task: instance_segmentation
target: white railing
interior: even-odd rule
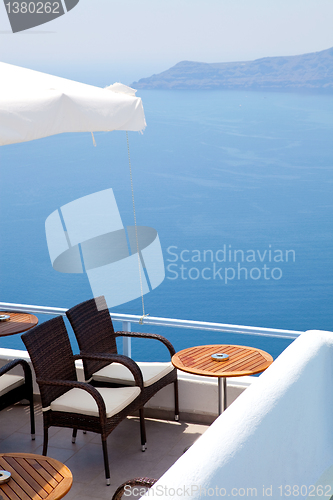
[[[294,339],[304,332],[299,331],[246,326],[207,322],[200,321],[182,320],[170,318],[162,318],[158,317],[133,315],[118,313],[111,314],[113,320],[122,322],[122,330],[127,331],[131,331],[131,324],[134,323],[149,325],[154,325],[168,327],[194,329],[210,331],[217,331],[227,333],[253,335],[289,339]],[[61,308],[41,306],[18,304],[0,302],[0,310],[11,312],[19,311],[33,314],[66,315],[67,308]],[[123,338],[123,353],[128,356],[131,356],[131,338]]]

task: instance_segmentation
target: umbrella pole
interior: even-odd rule
[[[128,153],[129,167],[130,175],[131,189],[133,209],[134,219],[135,233],[138,259],[140,286],[142,305],[142,316],[139,322],[141,324],[143,324],[143,318],[149,314],[145,314],[144,301],[143,292],[142,277],[140,261],[140,252],[139,247],[138,236],[135,205],[134,193],[133,182],[131,162],[129,144],[128,131],[126,131],[127,149]]]

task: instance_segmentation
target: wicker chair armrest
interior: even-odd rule
[[[143,387],[143,378],[142,373],[138,365],[130,358],[126,356],[117,354],[105,353],[94,354],[82,352],[78,355],[75,355],[74,358],[77,359],[96,360],[103,361],[116,362],[123,365],[130,370],[134,377],[137,387],[138,385],[142,391]]]
[[[115,332],[115,336],[118,337],[134,337],[146,339],[152,339],[157,340],[163,343],[168,349],[170,353],[171,357],[176,353],[176,352],[173,346],[170,341],[161,335],[148,333],[139,332],[117,331],[119,332]]]
[[[0,369],[0,376],[6,373],[12,369],[16,366],[21,365],[23,369],[26,383],[31,384],[32,384],[32,375],[30,367],[27,361],[23,359],[16,359],[11,361],[2,367]]]
[[[45,380],[37,378],[36,381],[39,385],[48,385],[62,387],[67,387],[70,389],[74,388],[78,388],[84,390],[90,394],[94,399],[98,407],[99,415],[102,423],[106,423],[106,410],[105,403],[101,395],[96,388],[89,384],[85,382],[72,381],[62,380]]]
[[[157,481],[157,479],[155,479],[143,477],[144,478],[135,478],[127,481],[117,488],[112,498],[112,500],[121,500],[122,496],[123,496],[124,492],[127,492],[127,487],[129,489],[133,487],[140,486],[146,488],[151,488]]]

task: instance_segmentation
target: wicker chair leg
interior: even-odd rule
[[[146,443],[146,432],[145,428],[144,411],[143,407],[142,406],[139,410],[140,420],[140,425],[141,443],[141,449],[143,453],[147,448]]]
[[[43,448],[42,455],[45,456],[47,455],[48,441],[48,427],[47,427],[44,422],[44,433]]]
[[[175,380],[174,385],[174,390],[175,408],[175,421],[179,421],[179,403],[178,386],[178,380]]]
[[[31,394],[30,399],[30,418],[31,432],[31,436],[32,440],[35,440],[35,422],[34,411],[33,394]]]
[[[103,452],[105,471],[106,481],[106,485],[109,486],[110,484],[110,476],[109,463],[107,447],[106,438],[104,440],[102,436],[102,442]]]
[[[74,444],[76,442],[77,430],[79,429],[75,428],[73,429],[72,438],[72,443]]]

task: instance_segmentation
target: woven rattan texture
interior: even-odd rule
[[[117,354],[117,348],[114,329],[105,301],[103,302],[100,297],[99,300],[92,299],[70,309],[66,313],[75,333],[79,347],[81,352],[90,353],[104,353]],[[89,380],[95,372],[109,364],[109,362],[83,360],[86,381]]]
[[[29,364],[25,360],[21,359],[16,359],[8,363],[4,366],[0,368],[0,377],[5,374],[10,372],[13,368],[17,366],[21,366],[23,370],[25,380],[24,384],[8,392],[0,397],[0,410],[4,409],[24,399],[28,399],[30,406],[30,418],[31,432],[34,440],[35,428],[35,424],[33,402],[33,394],[32,377],[31,370]]]
[[[98,354],[103,353],[113,353],[117,352],[116,337],[134,337],[148,339],[153,339],[161,342],[168,348],[170,355],[170,359],[175,353],[175,349],[167,339],[160,335],[147,333],[129,332],[121,331],[115,332],[111,318],[104,297],[99,297],[79,304],[70,309],[66,313],[77,339],[81,354],[92,353]],[[175,368],[174,370],[150,386],[144,387],[141,396],[141,402],[142,406],[155,394],[162,388],[171,383],[175,383],[175,398],[176,414],[178,414],[178,399],[177,372]],[[94,373],[108,364],[101,361],[93,363],[83,359],[86,380],[90,380]]]
[[[40,389],[43,407],[44,435],[43,455],[47,454],[48,438],[48,428],[52,426],[73,428],[75,437],[77,429],[94,432],[101,435],[105,467],[106,479],[110,479],[106,439],[112,430],[127,416],[141,408],[141,399],[140,395],[119,413],[107,418],[104,400],[96,388],[85,382],[78,382],[75,367],[75,359],[70,344],[65,324],[63,318],[59,316],[39,325],[22,336],[34,367]],[[89,393],[94,399],[97,405],[99,416],[92,416],[68,412],[52,411],[49,407],[53,400],[72,388],[79,388]],[[142,376],[134,361],[128,358],[126,364],[132,371],[137,384],[142,390]],[[145,432],[143,415],[140,413],[141,435],[141,445],[145,445]],[[98,360],[108,360],[107,356],[101,356]],[[114,391],[118,389],[109,389]]]
[[[72,381],[76,381],[77,377],[73,355],[63,318],[59,316],[39,325],[31,330],[22,335],[22,339],[29,353],[36,374],[36,378],[41,380]],[[49,406],[52,401],[66,392],[69,388],[59,384],[52,386],[41,386],[40,389],[43,408]]]

